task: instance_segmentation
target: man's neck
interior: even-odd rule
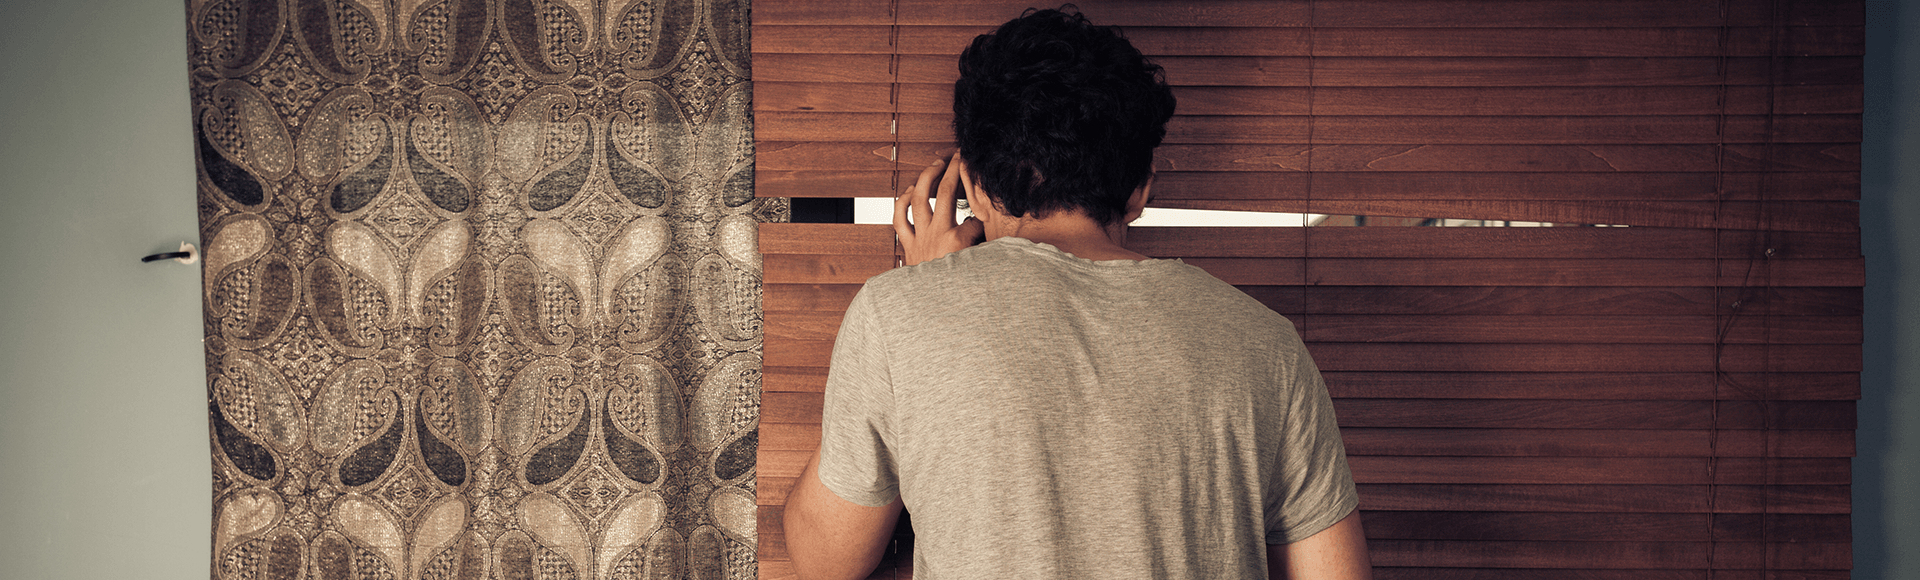
[[[1096,221],[1082,213],[1060,211],[1043,218],[1028,217],[993,220],[985,224],[985,239],[990,240],[1002,237],[1016,237],[1051,245],[1073,256],[1091,260],[1144,260],[1148,257],[1121,246],[1116,236],[1125,229],[1123,225],[1105,229]]]

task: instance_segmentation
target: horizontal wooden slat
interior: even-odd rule
[[[945,3],[851,0],[828,2],[771,2],[755,5],[753,26],[846,24],[889,25],[897,23],[888,7],[898,6],[898,23],[911,26],[924,25],[996,26],[1018,15],[1031,4],[1000,1],[966,0]],[[1307,24],[1308,4],[1303,0],[1290,0],[1250,3],[1233,0],[1199,0],[1170,4],[1159,2],[1102,0],[1082,7],[1090,15],[1098,15],[1098,24],[1127,27],[1155,25],[1168,26],[1301,26]]]
[[[1857,234],[1775,232],[1763,237],[1746,232],[1652,228],[1493,228],[1327,227],[1299,228],[1205,227],[1137,227],[1128,229],[1127,247],[1152,256],[1185,258],[1204,257],[1443,258],[1762,258],[1760,247],[1775,248],[1775,258],[1860,258]]]
[[[1858,317],[1776,317],[1750,324],[1719,324],[1713,316],[1675,317],[1608,317],[1523,315],[1515,316],[1427,316],[1405,315],[1373,316],[1320,315],[1296,323],[1303,337],[1312,342],[1545,343],[1676,344],[1680,343],[1711,344],[1717,341],[1728,344],[1860,344],[1862,335]]]
[[[1708,116],[1347,116],[1319,114],[1313,116],[1177,115],[1167,125],[1166,144],[1276,143],[1357,144],[1590,144],[1815,143],[1857,142],[1862,138],[1859,115],[1803,115],[1771,117],[1752,115]],[[949,133],[937,130],[930,138],[944,140]],[[903,125],[915,115],[901,114]],[[833,137],[807,135],[795,139]],[[903,138],[921,137],[903,132]]]
[[[1359,0],[1315,5],[1312,25],[1331,27],[1374,26],[1378,27],[1399,26],[1421,27],[1444,23],[1466,26],[1497,27],[1521,26],[1542,27],[1591,26],[1628,27],[1653,25],[1736,26],[1771,23],[1777,10],[1780,22],[1790,24],[1852,24],[1865,16],[1859,4],[1830,0],[1801,0],[1770,4],[1763,0],[1734,0],[1725,4],[1700,0],[1664,2],[1637,0],[1599,4],[1577,0],[1475,0],[1464,2],[1449,0]]]
[[[808,311],[821,310],[844,311],[861,286],[851,284],[769,284],[763,287],[763,308],[767,311]]]
[[[1156,168],[1162,171],[1204,171],[1425,172],[1500,173],[1533,172],[1710,172],[1721,171],[1844,172],[1859,171],[1859,144],[1736,144],[1726,146],[1724,157],[1716,145],[1322,145],[1309,148],[1305,145],[1164,145],[1156,150]]]
[[[799,367],[766,365],[762,371],[763,392],[804,392],[823,393],[827,374],[825,367]]]
[[[1808,56],[1850,56],[1864,53],[1864,29],[1859,26],[1792,26],[1778,31],[1769,27],[1501,28],[1342,28],[1189,26],[1185,27],[1137,26],[1122,31],[1133,45],[1151,58],[1165,56],[1233,55],[1278,56],[1530,56],[1583,57],[1765,56],[1777,41],[1780,53]],[[958,55],[977,35],[993,33],[994,26],[824,25],[769,25],[756,27],[753,50],[757,59],[762,54],[875,54]]]
[[[1315,343],[1308,346],[1322,371],[1486,372],[1698,372],[1707,371],[1754,372],[1820,372],[1847,373],[1860,371],[1860,347],[1856,345],[1727,345],[1716,350],[1712,345],[1618,345],[1434,344],[1412,343],[1373,344],[1355,343]],[[1720,363],[1715,369],[1716,352]]]
[[[1778,316],[1812,315],[1857,316],[1863,307],[1860,287],[1738,287],[1540,287],[1514,286],[1450,287],[1419,285],[1379,286],[1321,286],[1299,287],[1247,285],[1239,288],[1282,314],[1474,314],[1605,315],[1614,314],[1681,315],[1712,311],[1726,319],[1757,313]]]
[[[1349,456],[1570,457],[1852,457],[1854,448],[1853,434],[1846,430],[1814,430],[1792,431],[1728,430],[1554,429],[1419,429],[1348,427],[1341,430]],[[761,451],[810,451],[818,447],[820,432],[818,422],[777,423],[761,422]],[[777,414],[782,418],[794,418],[798,410],[781,409]],[[802,417],[817,421],[817,416]]]
[[[1438,523],[1438,530],[1457,531],[1462,536],[1490,536],[1502,539],[1407,539],[1373,534],[1373,524],[1379,521],[1389,534],[1399,530],[1396,519],[1409,516],[1407,512],[1379,512],[1366,519],[1374,566],[1500,567],[1525,568],[1577,566],[1643,570],[1672,568],[1769,569],[1844,569],[1850,554],[1846,540],[1793,541],[1681,540],[1668,539],[1717,524],[1702,515],[1672,514],[1597,517],[1589,514],[1476,514],[1440,513],[1412,523]],[[787,557],[784,533],[779,530],[783,508],[761,505],[757,518],[763,529],[757,546],[765,559],[782,560]],[[1564,536],[1605,538],[1598,540],[1555,540]],[[1812,525],[1833,528],[1832,522],[1808,520]],[[1505,524],[1521,530],[1507,531],[1496,527]],[[1829,516],[1784,516],[1795,518],[1833,518]],[[1433,520],[1452,515],[1458,520]],[[1474,523],[1490,527],[1467,528]],[[1622,537],[1636,532],[1639,538]]]
[[[1578,0],[1419,0],[1377,0],[1316,4],[1303,0],[1282,0],[1252,3],[1229,0],[1192,0],[1173,4],[1143,0],[1102,0],[1080,7],[1099,24],[1125,27],[1156,26],[1303,27],[1427,27],[1436,26],[1580,28],[1597,27],[1683,26],[1700,27],[1769,25],[1778,11],[1779,22],[1790,25],[1857,25],[1865,15],[1858,3],[1827,0],[1798,0],[1775,4],[1765,0],[1736,0],[1726,3],[1703,0],[1625,0],[1596,5]],[[753,26],[846,24],[928,26],[995,26],[1018,15],[1031,3],[1002,0],[854,0],[829,2],[771,2],[754,7]],[[898,17],[889,12],[889,6],[898,6]]]
[[[1856,426],[1854,404],[1849,401],[1641,401],[1352,399],[1340,398],[1333,402],[1342,427],[1404,429],[1409,428],[1491,430],[1577,430],[1598,429],[1621,430],[1822,430],[1851,431]],[[764,392],[761,423],[819,423],[824,398],[817,392]],[[1839,450],[1837,443],[1851,440],[1811,437],[1803,445],[1836,452],[1818,457],[1850,457],[1850,446]],[[1542,445],[1550,446],[1555,437],[1577,440],[1585,434],[1541,435]],[[1514,431],[1512,445],[1537,444],[1522,438],[1532,431]],[[1728,435],[1727,445],[1745,445],[1752,436]],[[1683,453],[1684,447],[1659,450],[1660,454]],[[1772,447],[1772,441],[1753,442],[1753,447]],[[1429,446],[1452,444],[1433,441]]]
[[[830,284],[863,284],[868,278],[896,267],[895,257],[888,255],[860,255],[786,254],[767,256],[763,261],[763,279],[765,283]]]
[[[1178,86],[1355,87],[1599,87],[1857,85],[1862,83],[1861,56],[1717,57],[1425,57],[1163,56],[1154,59],[1166,70],[1167,83]],[[950,86],[960,77],[953,54],[930,55],[840,54],[827,55],[768,53],[756,55],[753,81],[933,84]]]
[[[1604,87],[1565,88],[1561,87],[1318,87],[1174,86],[1179,114],[1193,116],[1221,115],[1442,116],[1482,117],[1497,116],[1609,116],[1858,114],[1862,109],[1862,88],[1857,85],[1788,86]],[[951,85],[762,81],[755,84],[755,110],[761,112],[837,112],[951,114]]]
[[[1524,569],[1403,567],[1374,566],[1373,577],[1379,580],[1562,580],[1566,579],[1589,580],[1782,580],[1790,578],[1794,580],[1848,580],[1850,576],[1847,571],[1761,570],[1692,569],[1686,570],[1610,570],[1554,568]]]
[[[770,451],[808,451],[817,449],[820,441],[821,425],[813,422],[803,423],[775,423],[761,422],[759,431],[758,449]]]
[[[1646,541],[1691,542],[1706,541],[1845,542],[1851,540],[1850,518],[1845,515],[1799,514],[1612,513],[1431,511],[1427,512],[1387,511],[1362,511],[1364,527],[1370,539],[1489,540],[1502,541]],[[1711,529],[1711,537],[1700,533]]]
[[[1400,457],[1356,456],[1348,458],[1356,483],[1618,484],[1698,484],[1843,485],[1850,482],[1849,458],[1637,458],[1525,457]]]
[[[1562,484],[1519,485],[1509,484],[1362,484],[1358,486],[1362,510],[1521,512],[1525,511],[1643,513],[1706,513],[1710,506],[1716,513],[1771,514],[1849,514],[1852,494],[1848,485],[1596,485]],[[761,471],[758,481],[759,504],[766,506],[782,503],[798,474],[798,470],[780,477]]]
[[[1508,400],[1354,399],[1341,398],[1333,400],[1341,427],[1504,429],[1775,429],[1782,430],[1813,429],[1852,430],[1856,423],[1853,401],[1664,401]]]
[[[1576,316],[1602,315],[1685,316],[1716,309],[1722,324],[1740,328],[1783,323],[1771,317],[1798,316],[1857,316],[1860,311],[1860,288],[1759,288],[1746,291],[1740,288],[1720,288],[1720,299],[1711,303],[1715,288],[1657,287],[1464,287],[1406,286],[1357,287],[1324,286],[1243,286],[1240,290],[1301,324],[1311,315],[1553,315]],[[860,287],[852,284],[778,284],[766,291],[768,312],[842,312]]]
[[[1773,285],[1800,287],[1851,287],[1863,285],[1864,259],[1772,260],[1757,277],[1744,260],[1676,259],[1537,259],[1349,258],[1192,258],[1184,261],[1234,285],[1421,286],[1720,286]]]
[[[1859,189],[1858,172],[1713,173],[1710,166],[1691,173],[1593,171],[1557,173],[1542,172],[1444,171],[1322,171],[1310,173],[1271,165],[1291,161],[1254,155],[1245,158],[1251,163],[1265,163],[1273,171],[1172,171],[1183,161],[1163,159],[1152,191],[1155,201],[1182,200],[1562,200],[1575,201],[1630,200],[1672,201],[1717,199],[1717,190],[1729,201],[1857,200]],[[901,144],[899,165],[885,160],[893,145],[882,143],[780,143],[762,143],[771,154],[756,175],[756,194],[765,197],[888,197],[896,175],[906,185],[936,156],[920,152],[953,151],[947,144]],[[853,170],[804,170],[808,167],[848,167],[867,167]]]
[[[1622,429],[1420,429],[1343,427],[1342,435],[1348,455],[1595,457],[1854,457],[1854,436],[1850,430],[1763,431],[1759,430],[1652,430]]]
[[[1857,400],[1860,396],[1860,380],[1857,373],[1644,373],[1483,373],[1461,372],[1356,372],[1322,371],[1331,393],[1339,398],[1525,399],[1584,400],[1759,400]],[[767,366],[763,372],[763,386],[769,392],[824,392],[826,369],[821,366]]]
[[[1529,315],[1320,315],[1294,320],[1302,337],[1309,342],[1537,343],[1678,344],[1857,344],[1863,339],[1859,317],[1792,316],[1721,321],[1712,316],[1551,316]],[[765,336],[777,338],[804,340],[832,340],[840,326],[839,312],[790,312],[770,311],[765,314]]]
[[[1710,200],[1749,201],[1763,197],[1771,201],[1820,200],[1852,200],[1858,198],[1858,173],[1835,172],[1717,173],[1708,170],[1684,173],[1638,172],[1572,172],[1566,173],[1510,172],[1406,171],[1312,172],[1160,171],[1151,190],[1155,199],[1376,200],[1555,200],[1578,201],[1625,200],[1671,201]]]
[[[1369,540],[1369,553],[1375,566],[1391,567],[1412,566],[1457,567],[1669,569],[1718,568],[1747,569],[1774,568],[1790,570],[1842,570],[1851,566],[1850,544],[1841,542],[1806,543],[1678,542],[1566,542],[1415,540]]]
[[[1365,525],[1370,542],[1392,546],[1399,540],[1433,540],[1470,548],[1485,545],[1507,546],[1523,541],[1529,548],[1583,546],[1604,550],[1623,545],[1643,548],[1653,542],[1668,542],[1688,558],[1711,558],[1701,565],[1727,567],[1751,566],[1760,538],[1748,539],[1756,530],[1733,531],[1725,528],[1749,524],[1780,534],[1769,541],[1821,544],[1844,543],[1849,536],[1846,516],[1796,515],[1774,515],[1761,519],[1742,515],[1666,514],[1475,513],[1471,512],[1365,512]],[[784,510],[777,506],[762,506],[756,515],[761,528],[759,547],[764,558],[785,559],[784,535],[780,530]],[[1825,565],[1831,545],[1806,554],[1776,548],[1771,555],[1779,568],[1791,564],[1777,558],[1814,558],[1797,562],[1805,566]],[[1731,543],[1731,548],[1709,545],[1697,537],[1701,528],[1716,530],[1712,540]],[[1493,565],[1510,564],[1524,568],[1525,564],[1484,555]],[[1542,551],[1519,551],[1517,557],[1538,557]],[[1620,565],[1624,568],[1658,567]],[[1428,562],[1424,565],[1447,565]]]
[[[758,246],[762,254],[816,254],[892,256],[895,252],[893,231],[889,225],[860,224],[805,224],[763,223],[758,225]]]
[[[1409,286],[1363,287],[1314,286],[1310,287],[1246,286],[1240,289],[1277,311],[1292,317],[1319,314],[1553,315],[1689,315],[1712,310],[1726,322],[1755,313],[1770,316],[1859,316],[1863,305],[1860,287],[1815,288],[1591,287],[1463,287]],[[764,307],[768,311],[843,311],[858,289],[858,285],[769,284]]]
[[[761,423],[803,423],[820,424],[824,397],[822,393],[801,392],[763,392]]]
[[[1527,373],[1577,373],[1600,372],[1643,373],[1733,372],[1858,373],[1861,367],[1861,348],[1857,345],[1727,345],[1716,350],[1711,344],[1620,345],[1615,344],[1399,343],[1315,343],[1308,345],[1322,371],[1427,372],[1479,373],[1494,372]],[[832,349],[832,340],[801,340],[767,337],[765,360],[768,366],[825,367]]]
[[[1852,493],[1848,485],[1782,485],[1764,486],[1742,485],[1612,485],[1542,484],[1535,485],[1363,483],[1358,485],[1361,510],[1528,512],[1705,513],[1711,508],[1719,513],[1848,514]]]
[[[1312,116],[1240,115],[1176,115],[1166,125],[1165,145],[1257,144],[1386,145],[1641,145],[1730,144],[1803,144],[1852,143],[1861,141],[1861,123],[1858,114],[1805,115],[1569,116],[1349,116],[1319,114]],[[756,115],[755,137],[763,141],[822,142],[858,142],[891,141],[946,143],[952,141],[951,114],[870,112],[764,111]]]
[[[1685,373],[1621,372],[1593,373],[1567,372],[1350,372],[1322,370],[1331,395],[1340,398],[1527,399],[1598,400],[1857,400],[1860,396],[1859,374],[1842,372],[1730,373],[1697,372]]]

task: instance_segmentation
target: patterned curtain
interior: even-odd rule
[[[441,579],[754,578],[756,452],[761,364],[760,261],[755,245],[756,222],[785,219],[785,203],[753,198],[747,2],[733,0],[189,0],[188,10],[201,229],[206,248],[204,302],[214,485],[212,576],[224,579]]]

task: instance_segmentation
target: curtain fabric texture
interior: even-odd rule
[[[190,0],[187,7],[201,225],[214,498],[212,576],[233,579],[459,578],[464,579],[755,578],[755,464],[761,364],[757,222],[785,219],[785,202],[753,197],[747,2],[719,0]]]

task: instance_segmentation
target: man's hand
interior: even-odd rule
[[[970,217],[956,225],[957,190],[971,183],[964,162],[957,153],[949,160],[937,160],[923,171],[916,184],[906,189],[895,200],[893,224],[904,253],[902,265],[912,265],[942,257],[980,242],[984,236],[984,226],[978,219]]]

